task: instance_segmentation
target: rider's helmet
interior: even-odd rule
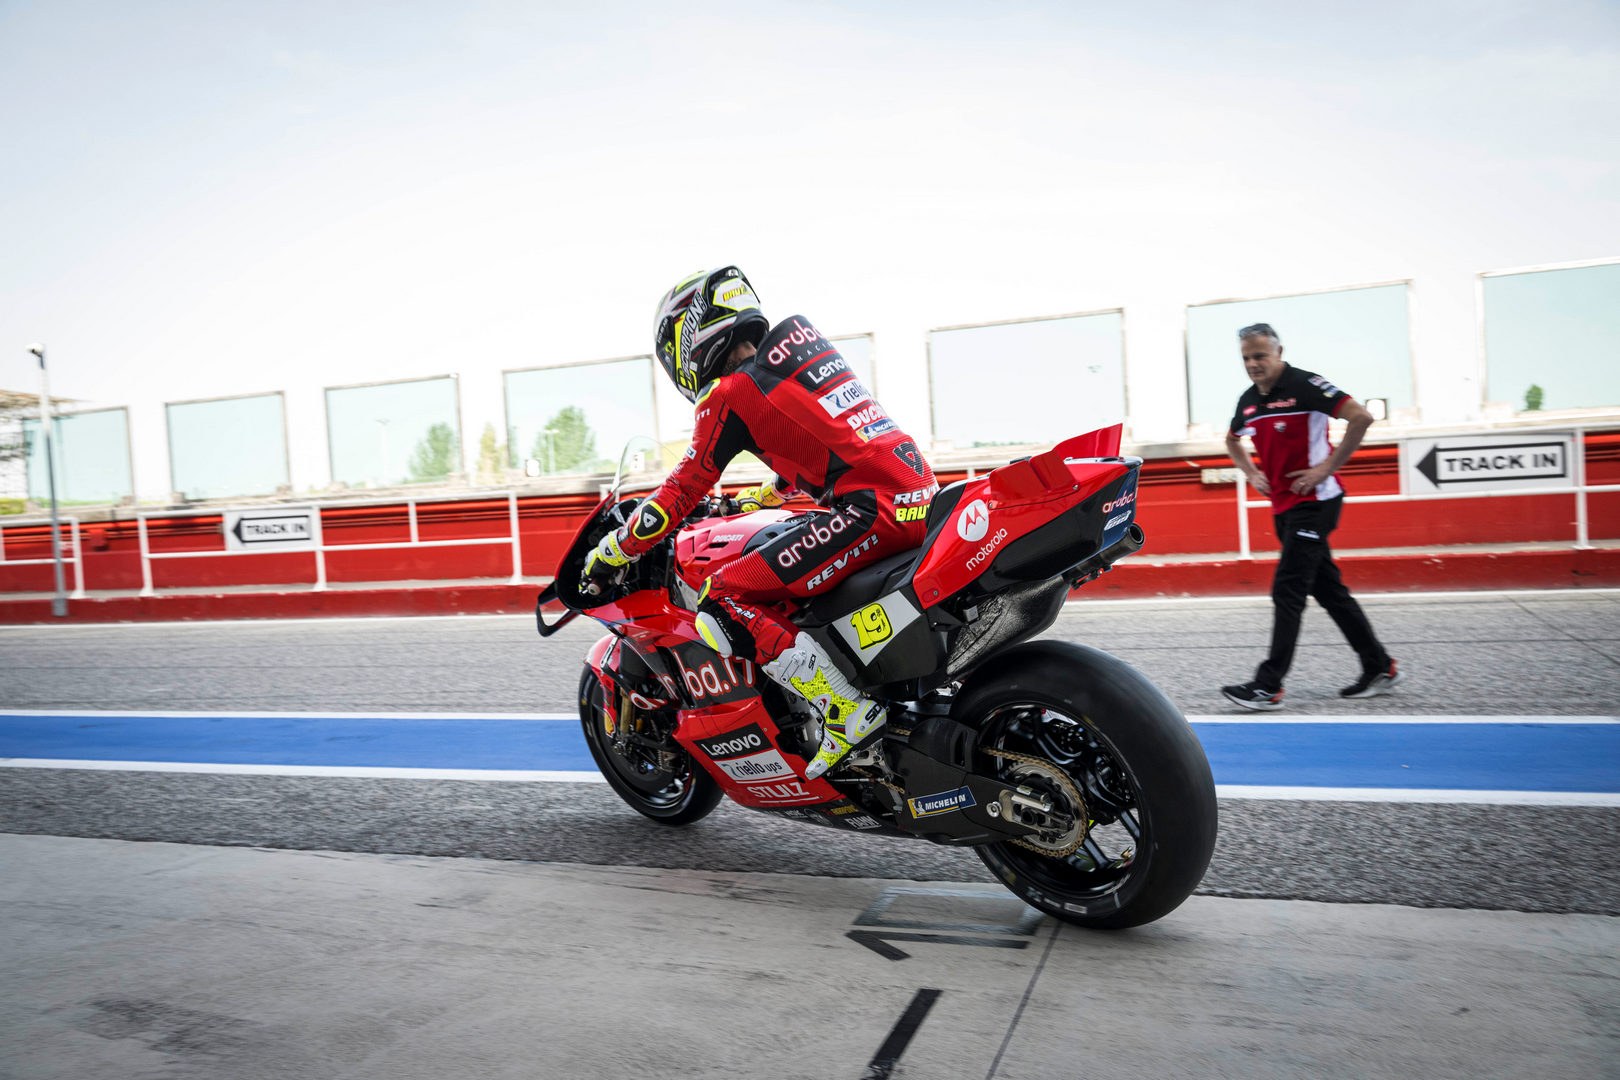
[[[695,401],[698,391],[722,373],[722,366],[734,345],[745,340],[758,347],[770,326],[746,277],[735,265],[690,275],[675,285],[660,302],[655,321],[655,356],[687,400]]]

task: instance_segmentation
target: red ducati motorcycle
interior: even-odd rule
[[[1105,652],[1069,642],[1029,640],[1052,624],[1072,589],[1094,579],[1144,543],[1133,517],[1141,459],[1117,456],[1122,431],[1118,425],[1071,439],[1047,452],[940,489],[927,507],[924,545],[859,570],[790,613],[864,692],[891,705],[883,736],[820,780],[803,775],[819,744],[820,722],[795,695],[785,694],[747,659],[720,656],[706,646],[693,624],[697,597],[707,576],[785,530],[796,515],[781,509],[736,515],[734,502],[712,497],[658,548],[627,567],[597,596],[579,588],[584,559],[604,534],[629,520],[637,500],[619,497],[626,469],[575,537],[536,609],[540,633],[548,636],[583,612],[610,630],[588,653],[578,692],[584,736],[605,779],[631,807],[655,821],[677,826],[701,819],[726,796],[746,807],[820,826],[972,847],[996,877],[1026,902],[1061,919],[1089,927],[1116,928],[1148,923],[1176,908],[1202,880],[1216,840],[1217,810],[1211,772],[1200,743],[1176,706],[1142,674]],[[554,600],[568,610],[549,624],[540,608]]]

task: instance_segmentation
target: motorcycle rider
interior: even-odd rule
[[[744,510],[780,506],[795,490],[809,494],[832,513],[806,515],[758,549],[722,568],[709,578],[699,596],[697,627],[710,647],[722,655],[749,655],[770,678],[807,701],[822,721],[822,742],[805,775],[815,780],[877,734],[887,718],[881,705],[855,690],[814,639],[798,630],[782,611],[783,603],[824,593],[863,566],[923,543],[927,505],[938,488],[928,462],[856,377],[838,351],[801,315],[771,327],[749,282],[735,265],[686,276],[663,297],[655,317],[655,355],[682,394],[696,406],[693,442],[659,489],[639,503],[629,523],[604,538],[586,560],[584,579],[601,578],[636,559],[681,524],[737,454],[752,451],[776,473],[772,480],[737,495]]]

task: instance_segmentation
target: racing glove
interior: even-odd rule
[[[590,595],[596,595],[600,590],[600,582],[633,561],[633,557],[624,553],[619,543],[616,530],[607,533],[586,558],[581,580],[581,590]]]
[[[735,496],[740,513],[779,507],[786,501],[785,495],[777,489],[775,478],[773,480],[761,485],[743,489]]]

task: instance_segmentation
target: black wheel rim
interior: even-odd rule
[[[611,744],[611,736],[606,730],[602,683],[593,679],[588,699],[591,716],[587,726],[592,740],[598,750],[600,760],[638,801],[651,810],[673,811],[679,809],[692,793],[693,781],[690,766],[678,773],[657,770],[645,771],[616,751]]]
[[[1071,716],[1040,703],[1028,702],[1003,706],[990,713],[981,724],[980,747],[1035,757],[1061,768],[1079,789],[1092,823],[1080,848],[1067,856],[1051,856],[1008,841],[992,845],[996,855],[1042,891],[1074,900],[1090,900],[1117,893],[1145,877],[1151,845],[1150,822],[1139,798],[1139,788],[1122,754],[1083,716]],[[1012,774],[1018,763],[986,754],[981,761],[1003,777]]]

